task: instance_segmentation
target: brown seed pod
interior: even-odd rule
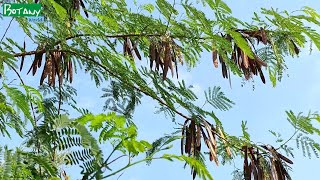
[[[215,68],[218,68],[218,57],[217,50],[214,49],[212,52],[212,57],[213,63]]]

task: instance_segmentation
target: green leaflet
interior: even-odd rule
[[[102,123],[105,122],[113,122],[117,128],[123,128],[126,122],[126,120],[123,116],[119,116],[114,113],[116,112],[111,112],[106,115],[107,114],[101,114],[95,115],[91,114],[87,114],[77,119],[76,121],[83,125],[90,123],[90,125],[89,126],[95,130],[102,128]]]
[[[57,177],[53,177],[53,178],[48,179],[50,180],[61,180],[61,179]]]
[[[309,15],[314,19],[320,19],[320,14],[317,13],[313,8],[305,6],[305,7],[302,8],[303,12],[304,12]]]
[[[272,86],[275,87],[277,82],[276,75],[276,71],[270,69],[268,70],[269,74],[269,77],[272,83]]]
[[[6,84],[3,84],[3,86],[5,89],[7,94],[10,98],[12,102],[16,105],[18,109],[22,111],[26,118],[30,120],[31,122],[35,121],[34,120],[31,114],[30,109],[29,102],[27,96],[21,92],[21,91],[16,88],[7,86]]]
[[[56,11],[56,12],[60,18],[61,20],[65,20],[67,15],[67,12],[65,8],[64,8],[53,0],[49,0],[49,1],[52,5]]]
[[[15,57],[10,53],[7,52],[0,49],[0,58],[2,61],[6,59],[13,58]]]
[[[138,155],[140,153],[144,152],[149,148],[150,148],[151,145],[145,141],[138,141],[134,138],[126,140],[125,139],[122,143],[125,148],[130,152],[136,155]]]
[[[156,3],[159,11],[168,19],[171,19],[169,18],[173,15],[178,15],[178,11],[169,3],[165,0],[157,0]]]
[[[40,113],[45,111],[44,109],[43,102],[43,98],[39,91],[36,89],[30,86],[24,85],[20,85],[25,89],[27,96],[27,97],[32,103],[36,105],[37,109],[38,112]]]
[[[3,75],[4,69],[4,64],[6,64],[10,65],[14,67],[15,66],[14,62],[15,60],[13,55],[5,51],[1,50],[1,46],[0,49],[0,75]]]
[[[32,159],[35,162],[40,165],[40,167],[44,168],[48,173],[51,176],[56,176],[58,174],[58,170],[57,169],[53,164],[51,160],[47,157],[39,155],[35,155],[34,153],[24,152],[20,152],[20,153],[28,158]]]
[[[0,111],[4,112],[15,113],[14,109],[9,106],[8,106],[4,103],[0,103]]]
[[[212,89],[209,87],[208,91],[203,92],[205,93],[205,95],[206,101],[210,103],[214,108],[224,111],[229,110],[235,103],[226,97],[224,93],[221,91],[221,87],[214,86]]]
[[[243,137],[248,141],[250,141],[250,136],[248,132],[247,123],[247,121],[242,121],[241,127],[242,129]]]
[[[228,30],[227,32],[234,40],[238,47],[240,47],[245,53],[247,55],[252,59],[255,59],[254,55],[248,43],[242,36],[239,32],[231,31],[233,30]]]
[[[173,159],[175,159],[180,161],[184,161],[194,169],[197,173],[197,174],[201,179],[206,180],[213,180],[213,178],[210,173],[207,169],[205,165],[206,164],[201,163],[200,161],[193,158],[182,155],[183,156],[179,156],[171,154],[165,154],[160,158],[168,159],[166,160],[173,161]]]
[[[116,19],[108,17],[108,16],[101,15],[97,13],[96,16],[100,19],[103,24],[103,25],[108,26],[113,29],[115,30],[113,31],[118,31],[119,27],[118,23],[117,23]]]
[[[226,14],[231,14],[232,12],[232,10],[230,8],[224,1],[220,0],[205,0],[210,7],[210,8],[214,10],[218,10]]]
[[[144,4],[143,6],[142,4],[142,9],[146,10],[150,13],[152,13],[154,11],[155,7],[151,4]]]

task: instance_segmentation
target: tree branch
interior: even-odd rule
[[[83,54],[84,53],[77,53],[73,51],[69,50],[63,50],[63,52],[68,52],[82,57],[92,62],[106,71],[112,76],[116,78],[121,81],[122,81],[122,83],[132,87],[133,88],[138,91],[148,96],[153,98],[159,102],[161,104],[169,108],[177,114],[184,118],[184,119],[188,119],[189,117],[178,111],[176,109],[170,108],[170,106],[163,101],[163,100],[158,97],[156,97],[152,96],[149,92],[145,91],[142,89],[134,85],[127,83],[129,82],[124,81],[114,72],[110,70],[105,66],[96,61],[92,58]]]

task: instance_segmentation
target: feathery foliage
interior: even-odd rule
[[[288,120],[295,129],[294,135],[285,142],[278,134],[274,133],[280,146],[276,148],[270,145],[252,142],[245,121],[241,126],[243,136],[233,136],[225,131],[223,120],[215,116],[215,110],[228,111],[235,103],[226,97],[219,86],[215,86],[204,93],[205,103],[209,103],[212,107],[198,106],[196,101],[200,99],[185,81],[179,79],[180,67],[184,65],[191,69],[200,63],[202,53],[211,53],[214,68],[221,68],[222,77],[231,80],[231,76],[237,76],[249,81],[257,76],[265,83],[270,80],[273,86],[282,79],[283,74],[287,67],[285,60],[288,56],[297,58],[309,40],[320,50],[320,33],[307,25],[320,26],[320,14],[310,7],[304,7],[299,11],[290,12],[264,8],[254,13],[251,25],[233,16],[232,11],[223,0],[203,0],[195,2],[186,1],[172,2],[161,0],[146,4],[133,3],[140,11],[134,11],[126,0],[91,1],[81,0],[50,0],[38,2],[44,7],[42,13],[46,22],[32,23],[22,16],[13,18],[28,41],[20,44],[17,39],[6,37],[6,31],[0,42],[0,76],[2,83],[0,90],[0,133],[10,138],[11,128],[26,141],[22,144],[25,149],[15,151],[4,148],[0,169],[0,174],[2,179],[20,176],[24,178],[45,179],[70,178],[63,169],[63,165],[80,166],[82,179],[104,179],[115,175],[136,164],[161,159],[183,161],[191,167],[193,179],[197,176],[203,179],[213,179],[206,166],[204,154],[217,165],[226,163],[238,157],[244,159],[242,171],[235,171],[234,175],[246,179],[291,179],[289,172],[292,161],[279,152],[283,150],[292,156],[292,148],[288,144],[294,137],[303,154],[311,158],[311,150],[318,158],[320,149],[318,141],[312,138],[320,135],[320,131],[315,124],[320,122],[319,114],[315,113],[304,116],[287,111]],[[138,128],[134,123],[134,114],[136,107],[144,102],[142,97],[148,97],[158,104],[158,113],[163,113],[179,125],[179,131],[161,138],[152,143],[138,139]],[[103,92],[100,98],[105,98],[105,102],[102,106],[105,113],[95,115],[88,110],[78,106],[75,98],[78,92],[71,86],[79,72],[84,72],[91,77],[97,88],[101,88]],[[24,70],[26,65],[24,61],[28,57],[32,58],[26,73],[39,78],[39,87],[27,86],[22,78],[20,71]],[[171,154],[156,155],[172,147],[176,139],[181,139],[181,155]],[[128,157],[128,164],[117,170],[111,170],[111,165],[124,157]],[[14,85],[7,83],[13,73],[18,77],[21,85]],[[110,145],[110,151],[101,149],[102,144]],[[184,123],[180,125],[176,117],[181,117]],[[70,118],[75,111],[81,115]],[[200,7],[206,7],[209,12],[203,12]],[[21,174],[16,172],[17,166],[22,169]],[[89,92],[91,87],[81,87]],[[29,3],[33,1],[20,0],[24,3]],[[141,154],[147,155],[139,160]],[[149,63],[147,68],[143,60]]]

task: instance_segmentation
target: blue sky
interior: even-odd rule
[[[272,88],[270,81],[263,85],[258,77],[254,78],[255,82],[247,82],[245,86],[241,87],[242,78],[232,76],[232,89],[230,88],[228,80],[221,78],[221,69],[214,69],[213,66],[210,53],[204,53],[198,66],[189,72],[185,67],[180,68],[180,79],[184,79],[188,84],[192,84],[197,92],[201,102],[204,100],[203,91],[210,87],[217,86],[221,86],[225,94],[237,104],[229,112],[215,112],[223,123],[226,132],[232,135],[241,135],[241,121],[244,120],[248,121],[248,126],[252,139],[256,142],[261,142],[274,144],[275,138],[267,131],[271,129],[282,134],[283,138],[290,137],[293,132],[293,129],[286,119],[285,110],[292,110],[296,113],[301,112],[316,111],[320,110],[320,84],[317,80],[319,76],[320,64],[319,53],[314,49],[313,53],[309,55],[307,50],[302,51],[299,58],[294,58],[287,57],[286,60],[288,67],[287,73],[290,77],[284,76],[282,82],[278,84],[276,88]],[[183,163],[160,160],[155,162],[154,160],[150,167],[143,164],[135,166],[125,171],[119,180],[143,180],[182,179],[191,179],[189,168],[183,169]],[[134,119],[139,128],[139,138],[152,141],[156,138],[167,133],[173,132],[175,126],[170,119],[166,119],[164,115],[154,114],[156,104],[149,98],[143,98],[143,104],[136,109]],[[227,0],[226,3],[231,7],[234,16],[242,20],[250,22],[253,12],[258,11],[262,7],[272,7],[290,11],[297,10],[304,6],[309,6],[320,11],[320,2],[314,1],[305,1],[301,0],[289,1],[264,0],[256,1],[243,0],[239,1]],[[103,100],[97,100],[102,93],[101,90],[95,88],[94,84],[90,82],[90,77],[81,73],[75,76],[75,80],[73,84],[78,90],[78,105],[87,108],[97,113],[101,112]],[[310,160],[302,155],[301,150],[297,150],[294,162],[292,176],[294,180],[319,179],[320,173],[318,167],[320,160],[315,158]],[[208,163],[208,167],[213,176],[217,180],[224,180],[231,179],[231,173],[234,166],[216,167],[214,163]],[[23,34],[16,23],[13,23],[7,36],[14,37],[22,43],[24,38]],[[38,77],[24,76],[25,81],[30,85],[38,85]],[[10,19],[6,17],[0,24],[0,35],[1,37]],[[10,143],[11,146],[18,145],[21,141],[15,139],[0,142],[1,145]],[[176,143],[174,148],[168,152],[175,153],[179,153],[179,143]],[[242,167],[242,161],[236,161],[236,165],[240,168]],[[67,172],[71,174],[72,180],[78,177],[72,176],[73,168]],[[183,122],[183,119],[177,117],[177,122]],[[102,146],[108,151],[109,146]],[[252,89],[253,83],[255,87],[254,92]],[[295,148],[295,141],[291,143]],[[117,175],[110,179],[117,179]],[[143,1],[136,0],[139,3]]]

